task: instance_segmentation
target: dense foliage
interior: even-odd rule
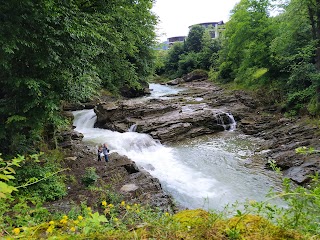
[[[165,55],[163,51],[158,53],[158,61],[161,59],[163,63],[156,66],[156,74],[160,74],[170,78],[180,77],[184,74],[186,74],[196,69],[209,70],[215,64],[217,59],[218,53],[221,47],[220,41],[216,39],[212,39],[210,35],[211,28],[206,29],[200,25],[195,25],[191,27],[191,28],[187,38],[184,43],[180,42],[174,43],[169,49]]]
[[[232,11],[230,21],[226,23],[225,28],[218,41],[207,38],[205,33],[209,31],[197,26],[193,27],[184,43],[177,43],[170,48],[164,61],[164,65],[159,72],[171,78],[179,77],[197,68],[209,70],[211,79],[224,83],[231,83],[238,87],[259,91],[268,91],[270,96],[275,96],[268,99],[267,104],[278,104],[285,111],[292,115],[307,113],[313,115],[319,114],[320,108],[320,15],[320,2],[316,0],[293,0],[278,4],[282,1],[264,0],[241,0]]]
[[[38,0],[34,1],[29,0],[23,1],[12,0],[4,2],[0,7],[0,33],[1,55],[0,66],[0,152],[6,153],[26,152],[41,142],[46,136],[51,138],[58,126],[63,124],[63,120],[59,115],[61,101],[84,101],[94,97],[103,85],[108,91],[118,92],[123,87],[140,89],[152,69],[152,48],[156,18],[151,12],[153,0],[129,1],[120,0],[104,1],[83,1],[79,0],[65,1]]]

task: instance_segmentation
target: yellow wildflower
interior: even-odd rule
[[[167,212],[166,211],[165,216],[168,216],[171,215]]]
[[[131,205],[127,205],[126,208],[128,210],[130,210],[131,207],[129,206]]]
[[[87,210],[90,211],[91,211],[91,207],[87,207]]]
[[[106,201],[102,201],[101,205],[102,203],[102,206],[106,207],[107,203]]]
[[[75,232],[76,230],[76,228],[75,227],[71,227],[70,230],[70,231]]]
[[[69,216],[64,215],[63,218],[64,219],[66,219],[67,221],[68,217]]]
[[[79,224],[79,221],[78,220],[74,220],[73,222],[75,225]]]
[[[54,228],[55,227],[51,226],[45,231],[48,233],[52,233]]]
[[[78,221],[79,219],[80,221],[84,219],[83,218],[80,214],[78,217]]]
[[[112,219],[116,222],[120,219],[117,218]]]
[[[67,222],[67,220],[65,219],[63,219],[61,220],[60,221],[61,224],[66,224]]]
[[[11,231],[16,235],[18,235],[20,232],[20,228],[15,228]]]
[[[53,221],[50,221],[49,224],[52,225],[56,222]]]
[[[113,204],[109,204],[108,207],[111,208],[115,206]]]
[[[125,206],[125,201],[122,201],[121,204],[121,206]]]

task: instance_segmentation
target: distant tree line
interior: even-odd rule
[[[277,103],[290,115],[295,115],[301,113],[307,113],[313,115],[319,114],[320,88],[320,0],[299,0],[283,1],[279,5],[279,1],[267,0],[241,0],[234,8],[229,22],[227,22],[222,37],[218,40],[209,39],[205,34],[206,30],[199,26],[193,27],[184,43],[178,43],[172,46],[166,54],[162,54],[163,64],[158,64],[157,73],[172,78],[179,77],[188,72],[197,68],[209,70],[211,79],[225,83],[232,83],[237,86],[258,91],[263,90],[264,94],[269,96],[270,103]],[[275,9],[282,10],[277,16],[270,16],[270,11]]]
[[[64,120],[60,115],[60,107],[62,101],[74,102],[87,100],[95,96],[102,87],[113,93],[119,93],[123,87],[140,89],[152,71],[153,57],[153,52],[151,47],[154,43],[155,34],[154,30],[157,19],[151,11],[153,0],[147,0],[37,0],[11,0],[2,2],[0,6],[0,57],[0,153],[21,153],[30,151],[47,137],[52,138],[59,127],[64,124]]]
[[[218,56],[218,52],[221,48],[221,44],[220,40],[211,38],[210,31],[213,29],[207,28],[207,29],[200,25],[195,25],[191,27],[191,28],[185,42],[177,42],[172,45],[167,52],[162,50],[157,52],[158,59],[162,59],[156,65],[156,74],[164,75],[170,78],[174,78],[179,77],[190,72],[195,69],[200,69],[209,70],[211,66],[215,65]]]

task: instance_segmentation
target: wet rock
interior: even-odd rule
[[[177,78],[175,79],[168,82],[167,81],[167,85],[171,85],[172,86],[180,84],[184,82],[185,81],[181,78]]]
[[[175,207],[172,198],[164,192],[158,179],[151,176],[149,172],[139,168],[134,162],[125,156],[122,156],[117,153],[111,153],[110,156],[110,161],[107,165],[107,171],[111,175],[118,175],[119,177],[119,172],[121,172],[121,182],[114,186],[118,191],[123,192],[128,200],[135,202],[149,205],[155,207],[159,207],[164,210],[172,211]]]
[[[208,77],[208,73],[206,71],[200,70],[194,70],[194,71],[190,73],[183,76],[182,78],[184,81],[185,82],[198,81],[202,81],[207,79]]]
[[[178,101],[168,101],[151,100],[147,101],[141,102],[122,101],[112,105],[110,103],[97,105],[96,111],[98,120],[97,121],[96,126],[122,132],[127,131],[134,123],[136,127],[137,132],[150,134],[153,138],[161,140],[162,142],[173,141],[188,137],[193,137],[225,130],[229,128],[233,121],[227,113],[221,110],[212,108],[206,104],[201,102],[196,102],[191,104]]]
[[[57,140],[58,138],[58,145],[62,148],[71,148],[73,145],[81,142],[83,137],[83,134],[76,131],[72,129],[70,130],[69,130],[58,133]]]
[[[99,177],[99,181],[95,181],[95,186],[105,189],[106,185],[112,188],[112,192],[118,193],[122,199],[131,204],[137,203],[143,205],[147,205],[153,207],[158,207],[164,211],[172,212],[176,211],[176,207],[171,196],[165,193],[161,186],[159,180],[153,177],[146,170],[140,170],[138,166],[131,160],[127,157],[114,152],[109,155],[109,162],[97,161],[96,149],[93,147],[89,147],[79,143],[74,143],[69,149],[65,149],[65,155],[71,157],[66,157],[61,167],[71,169],[66,172],[66,179],[72,179],[72,181],[68,181],[67,196],[63,198],[49,203],[45,206],[49,211],[54,212],[58,210],[67,213],[76,205],[80,206],[83,201],[95,211],[102,211],[100,207],[97,207],[97,199],[101,199],[101,192],[91,191],[82,183],[82,179],[88,168],[94,168],[96,173]]]
[[[310,161],[304,163],[299,166],[290,168],[290,169],[284,172],[287,177],[288,177],[295,182],[301,185],[307,183],[311,180],[311,176],[315,175],[317,172],[319,175],[320,171],[320,163],[318,159],[313,159],[315,160],[308,160]]]
[[[85,107],[86,106],[82,103],[64,103],[62,106],[63,110],[66,111],[70,111],[83,110]]]
[[[140,81],[141,86],[143,87],[139,88],[136,88],[128,86],[130,85],[125,84],[120,90],[121,95],[127,98],[133,98],[143,96],[151,93],[150,92],[148,85],[148,84],[149,83]]]
[[[127,184],[123,186],[120,188],[120,191],[127,192],[131,192],[136,191],[139,187],[135,184]]]
[[[288,169],[292,167],[300,166],[304,161],[303,156],[297,156],[297,154],[293,151],[281,151],[279,150],[272,154],[271,153],[270,159],[274,160],[276,162],[277,166],[281,168],[283,170]]]
[[[155,169],[155,167],[151,164],[147,164],[142,167],[147,170],[154,171]]]
[[[75,156],[73,157],[68,157],[64,158],[64,160],[69,161],[76,161],[77,159],[77,157]]]

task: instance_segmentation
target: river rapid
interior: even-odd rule
[[[90,145],[96,146],[102,143],[107,143],[112,152],[117,152],[130,158],[139,166],[149,171],[151,175],[159,179],[165,191],[172,195],[176,202],[183,207],[192,209],[197,208],[222,210],[227,204],[232,204],[237,201],[242,202],[247,199],[259,201],[264,199],[271,187],[279,189],[279,181],[273,172],[265,170],[255,151],[257,148],[256,144],[258,140],[239,133],[235,130],[221,132],[217,134],[188,139],[173,144],[163,145],[158,141],[153,139],[148,135],[130,131],[121,133],[104,129],[94,128],[96,117],[93,109],[87,110],[73,111],[76,130],[84,134],[83,141]],[[139,101],[150,98],[166,98],[167,94],[173,95],[185,89],[151,84],[152,93],[149,97],[139,99]]]

